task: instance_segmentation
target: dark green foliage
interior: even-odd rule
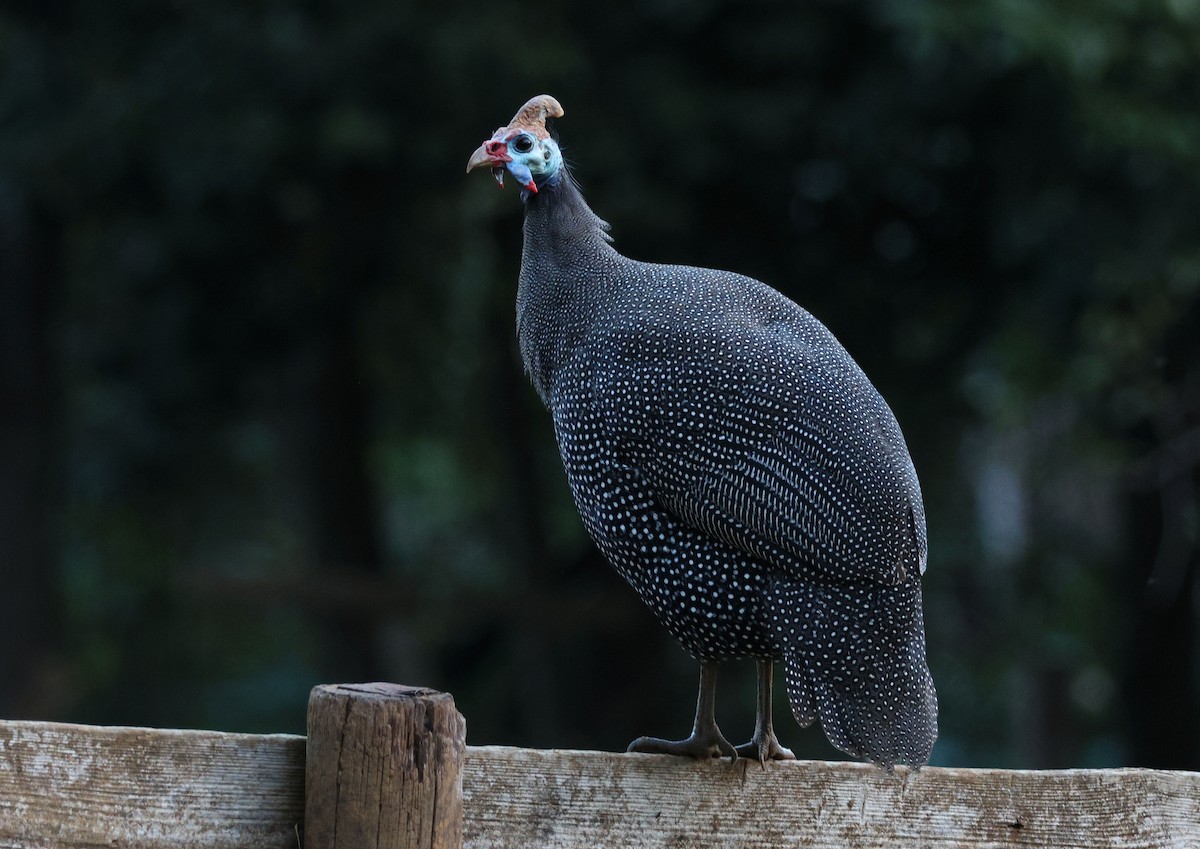
[[[521,221],[516,196],[462,170],[469,152],[529,96],[546,91],[563,101],[562,142],[590,202],[630,257],[740,270],[786,291],[832,328],[896,409],[926,491],[931,553],[925,593],[930,659],[942,701],[937,763],[1031,766],[1129,764],[1200,768],[1200,645],[1196,484],[1200,447],[1200,6],[1190,0],[1135,3],[711,3],[446,5],[387,2],[291,5],[212,3],[8,4],[0,14],[0,630],[0,714],[110,722],[299,731],[310,685],[378,677],[451,689],[468,718],[471,741],[613,748],[688,713],[695,670],[587,544],[560,474],[549,425],[518,368],[511,324]],[[750,665],[723,673],[720,715],[731,738],[749,734],[753,699]],[[783,724],[779,732],[800,754],[830,756],[821,740]]]

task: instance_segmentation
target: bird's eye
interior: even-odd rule
[[[514,149],[520,153],[527,153],[531,151],[533,147],[533,139],[527,135],[521,135],[516,138],[513,143]]]

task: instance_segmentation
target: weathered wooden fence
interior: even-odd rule
[[[1135,769],[1020,771],[930,768],[886,774],[869,765],[819,762],[758,763],[695,762],[662,756],[464,746],[464,723],[447,694],[392,684],[318,686],[309,701],[308,736],[227,734],[213,732],[82,726],[40,722],[0,722],[0,848],[43,849],[62,847],[213,847],[452,849],[585,849],[633,847],[1012,847],[1200,847],[1200,773]]]

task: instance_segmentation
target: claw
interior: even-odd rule
[[[781,745],[772,731],[765,735],[756,734],[748,743],[736,747],[737,754],[741,757],[755,760],[764,765],[769,760],[794,760],[795,756],[793,752]]]
[[[695,730],[687,739],[675,741],[650,737],[641,737],[633,741],[625,751],[632,752],[673,755],[705,759],[727,757],[732,761],[737,759],[738,753],[734,746],[727,741],[716,726],[702,731]]]
[[[650,737],[640,737],[629,745],[626,752],[657,753],[705,759],[726,756],[733,762],[737,760],[738,752],[722,734],[715,720],[714,711],[715,687],[717,666],[715,661],[702,661],[696,712],[691,735],[684,740],[674,741]]]

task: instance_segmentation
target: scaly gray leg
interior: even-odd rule
[[[742,757],[755,759],[762,763],[769,759],[776,760],[790,760],[796,758],[792,751],[781,746],[773,730],[772,711],[772,691],[773,665],[771,660],[759,660],[757,664],[758,681],[757,692],[756,727],[751,741],[736,748],[737,754]]]
[[[717,665],[715,661],[701,661],[699,689],[695,719],[691,735],[684,740],[674,741],[649,737],[641,737],[632,742],[627,749],[628,752],[657,753],[704,758],[727,756],[734,761],[739,753],[722,734],[715,721],[715,692]]]

